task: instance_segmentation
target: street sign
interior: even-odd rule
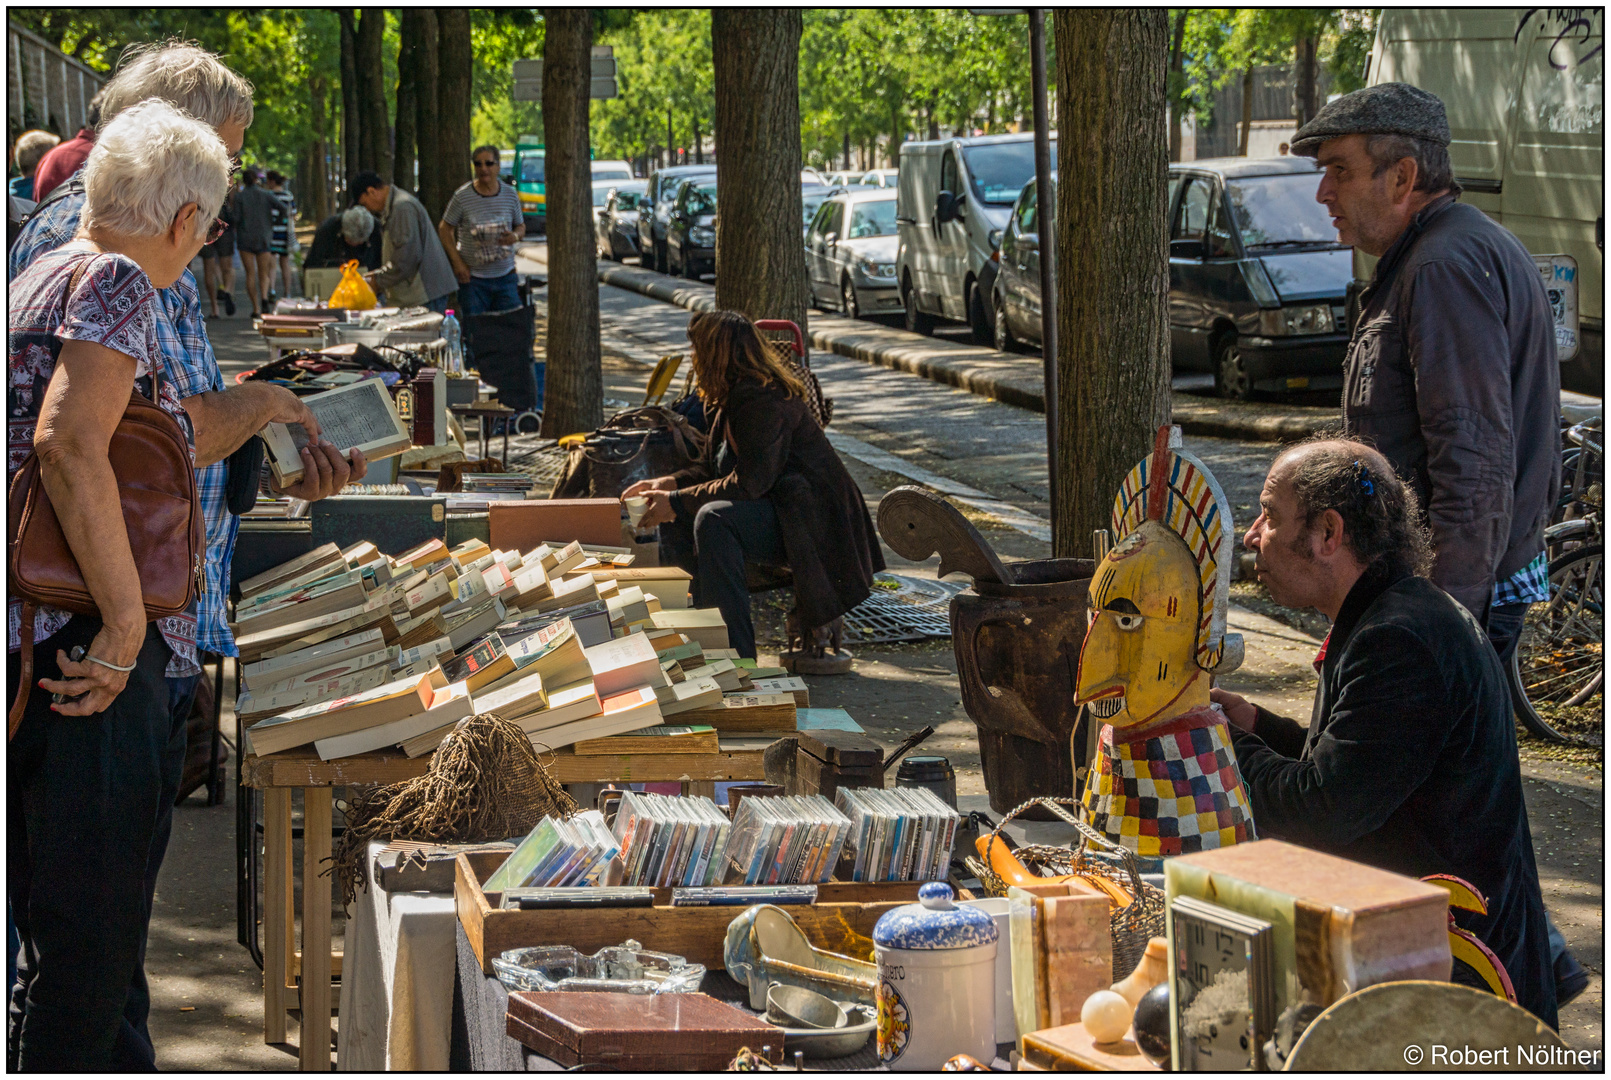
[[[593,46],[590,57],[590,99],[612,99],[618,96],[616,77],[617,71],[612,46]],[[543,65],[542,59],[524,59],[514,61],[512,69],[513,82],[512,99],[516,101],[541,101]]]

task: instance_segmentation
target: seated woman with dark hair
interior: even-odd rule
[[[711,436],[701,460],[676,474],[633,484],[621,498],[643,495],[649,500],[640,526],[661,525],[662,556],[692,572],[694,605],[719,608],[734,647],[742,657],[756,657],[755,638],[745,571],[746,563],[786,565],[792,570],[798,622],[807,632],[830,624],[870,595],[873,575],[885,565],[865,501],[811,413],[801,379],[773,356],[748,318],[732,311],[693,314],[688,328],[699,395],[706,408]]]

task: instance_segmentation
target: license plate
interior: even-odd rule
[[[1286,381],[1286,388],[1290,390],[1303,389],[1308,387],[1310,381],[1308,377],[1289,377]]]

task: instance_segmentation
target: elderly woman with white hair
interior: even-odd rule
[[[156,326],[165,316],[157,290],[173,285],[207,239],[229,182],[230,156],[215,130],[163,101],[151,100],[125,109],[102,130],[83,172],[87,204],[75,239],[37,258],[11,284],[8,300],[8,483],[32,450],[38,454],[43,485],[100,614],[91,617],[40,606],[32,626],[38,682],[23,688],[16,655],[8,665],[9,695],[27,700],[8,752],[8,890],[22,946],[11,1010],[10,1068],[27,1070],[96,1071],[135,1066],[152,1054],[147,1040],[142,1052],[126,1015],[132,984],[144,991],[142,965],[149,915],[145,881],[162,800],[171,724],[166,669],[174,656],[195,656],[194,614],[148,623],[108,447],[134,388],[156,400],[194,443],[191,422],[165,369]],[[22,631],[20,601],[10,599],[8,649],[18,650]]]

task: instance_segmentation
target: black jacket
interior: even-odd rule
[[[777,512],[802,621],[807,629],[825,625],[868,598],[875,573],[885,566],[865,500],[803,400],[786,396],[778,387],[745,378],[733,386],[724,405],[711,414],[705,458],[676,474],[682,509],[691,516],[709,501],[771,498]],[[720,476],[716,457],[724,441],[733,467]]]
[[[378,227],[372,231],[369,239],[363,246],[353,247],[344,242],[341,231],[342,218],[340,214],[335,214],[325,220],[316,230],[304,263],[304,269],[339,268],[355,258],[363,269],[372,270],[379,267],[381,260],[381,241]]]
[[[1492,587],[1527,565],[1539,554],[1560,481],[1559,376],[1551,306],[1531,257],[1515,236],[1474,207],[1444,196],[1426,207],[1382,259],[1361,298],[1362,310],[1345,358],[1343,416],[1346,432],[1376,446],[1415,490],[1432,531],[1437,559],[1431,579],[1480,617],[1491,602]]]
[[[1475,619],[1430,581],[1401,570],[1374,568],[1352,588],[1328,637],[1310,727],[1260,709],[1254,733],[1232,730],[1237,759],[1249,793],[1258,833],[1417,878],[1439,872],[1469,881],[1488,901],[1488,915],[1457,911],[1457,921],[1489,946],[1507,967],[1521,1005],[1554,1028],[1557,1014],[1546,925],[1521,781],[1510,698],[1500,662]],[[1456,962],[1456,981],[1474,981],[1475,974]]]

